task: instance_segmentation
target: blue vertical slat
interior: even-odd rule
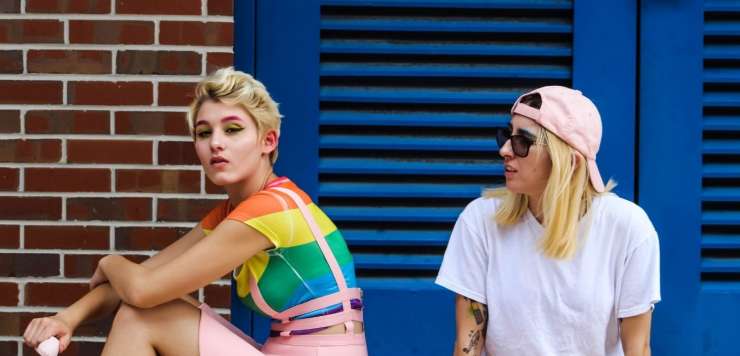
[[[603,133],[602,143],[597,157],[597,161],[603,180],[614,178],[618,184],[615,192],[627,199],[634,200],[635,178],[635,139],[636,125],[635,114],[636,60],[637,4],[636,0],[607,0],[605,1],[575,1],[574,6],[573,60],[573,87],[583,91],[597,106],[602,117]]]
[[[704,107],[702,156],[704,160],[702,188],[701,280],[700,307],[703,341],[703,353],[708,356],[737,354],[737,336],[740,332],[740,271],[740,192],[738,185],[740,178],[737,160],[740,155],[740,129],[736,124],[740,116],[739,83],[740,52],[736,50],[740,44],[740,3],[727,1],[705,0],[704,5],[704,88],[703,101]]]
[[[639,160],[639,202],[651,218],[658,232],[661,243],[661,283],[663,300],[655,309],[652,343],[654,355],[701,355],[702,338],[698,309],[700,257],[701,191],[702,46],[702,2],[691,0],[671,1],[640,1],[640,17]]]
[[[258,77],[266,86],[275,100],[280,104],[280,111],[284,116],[280,138],[279,155],[276,167],[276,174],[288,176],[313,198],[317,199],[318,189],[318,150],[319,138],[318,134],[319,100],[319,18],[320,8],[317,0],[288,1],[260,0],[257,4],[257,17],[258,25],[256,51],[256,70]]]
[[[255,47],[256,35],[255,0],[234,1],[234,21],[236,25],[234,35],[234,65],[236,69],[255,75]],[[253,334],[253,319],[254,313],[247,309],[238,299],[236,292],[235,283],[232,278],[230,318],[232,323],[248,334]]]

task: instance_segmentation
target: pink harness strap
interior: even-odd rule
[[[274,323],[272,328],[277,331],[283,336],[289,336],[291,330],[301,330],[319,328],[344,323],[348,333],[352,333],[354,329],[353,321],[363,321],[363,315],[362,311],[351,309],[351,299],[361,299],[362,293],[359,288],[348,288],[339,264],[309,209],[299,195],[291,190],[279,187],[271,187],[265,192],[277,198],[286,211],[288,206],[280,195],[269,190],[275,190],[287,195],[297,206],[309,227],[331,270],[338,287],[339,291],[335,293],[308,301],[288,309],[282,312],[278,312],[271,308],[264,299],[253,275],[249,280],[250,292],[255,305],[263,312],[281,323]],[[293,317],[333,305],[339,303],[343,304],[343,312],[303,319],[289,320]]]

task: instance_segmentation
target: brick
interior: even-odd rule
[[[59,276],[60,272],[60,259],[58,254],[6,253],[0,253],[0,277],[48,277]]]
[[[111,12],[110,1],[108,0],[27,0],[26,9],[26,13],[64,13],[87,14],[107,14]]]
[[[190,136],[190,133],[186,119],[187,114],[184,112],[115,112],[115,130],[116,134],[152,135],[167,135]]]
[[[50,163],[59,162],[61,158],[61,141],[48,139],[36,140],[13,139],[11,140],[0,140],[0,162],[9,162]]]
[[[26,226],[25,231],[25,248],[30,249],[89,249],[100,250],[109,248],[109,227],[103,226]]]
[[[106,169],[46,168],[27,168],[25,176],[25,190],[30,191],[53,192],[109,192],[111,185],[111,175],[110,170]]]
[[[162,21],[160,24],[160,44],[187,45],[220,46],[233,46],[233,23],[227,22],[213,22],[177,21]]]
[[[32,306],[56,306],[65,307],[75,302],[87,293],[89,289],[87,284],[79,283],[47,283],[27,283],[25,287],[25,305]]]
[[[223,53],[213,52],[207,54],[206,63],[206,69],[207,73],[212,73],[221,68],[233,66],[233,53]]]
[[[200,193],[200,171],[164,170],[117,170],[116,175],[116,192],[143,192],[166,193]]]
[[[220,202],[220,200],[204,199],[159,199],[157,206],[157,221],[181,221],[194,222],[199,221]]]
[[[63,354],[59,355],[68,356],[90,356],[101,355],[105,344],[104,342],[86,341],[73,341]],[[31,348],[23,344],[23,356],[35,356],[36,352]],[[79,334],[76,329],[75,336],[84,336]],[[104,334],[94,336],[106,336],[107,332]],[[109,332],[110,327],[106,328]]]
[[[18,342],[14,341],[0,341],[0,354],[3,355],[15,355],[17,354],[18,346]],[[33,355],[30,353],[26,353],[26,355]]]
[[[17,191],[19,187],[19,170],[14,168],[4,168],[0,167],[0,191]]]
[[[29,80],[21,81],[10,81],[0,80],[0,104],[62,104],[62,83],[58,81],[33,81]]]
[[[107,51],[71,50],[29,50],[27,62],[29,73],[49,73],[72,74],[110,74],[112,70],[112,57],[111,52]]]
[[[0,282],[0,306],[18,306],[18,296],[19,292],[18,285],[15,283]]]
[[[172,165],[200,165],[200,162],[196,155],[192,142],[159,142],[158,151],[158,160],[159,164]]]
[[[178,240],[182,236],[186,234],[190,229],[186,228],[166,227],[119,227],[115,229],[115,248],[118,250],[125,250],[140,251],[161,250]]]
[[[150,198],[67,198],[67,220],[114,220],[145,221],[150,220],[152,215],[151,202]]]
[[[70,82],[68,85],[68,101],[71,104],[84,105],[151,105],[153,101],[152,83],[148,82]]]
[[[119,21],[97,20],[70,20],[69,25],[69,35],[70,43],[105,44],[154,44],[154,23],[149,21]]]
[[[229,308],[230,304],[230,300],[231,294],[229,285],[209,285],[204,288],[204,302],[212,307],[221,308]]]
[[[205,188],[205,192],[208,194],[225,194],[225,190],[224,187],[216,185],[206,176]]]
[[[0,51],[0,73],[5,74],[17,74],[23,72],[23,58],[22,51],[4,51]]]
[[[116,13],[121,14],[152,14],[175,15],[201,15],[201,0],[180,0],[176,2],[169,0],[116,0]]]
[[[207,5],[208,9],[208,15],[216,15],[229,16],[233,16],[233,0],[209,0]]]
[[[64,25],[62,21],[54,20],[9,20],[0,20],[0,43],[64,43]]]
[[[131,50],[118,52],[116,69],[118,74],[148,74],[171,75],[201,75],[201,55],[195,52],[177,51],[149,51]]]
[[[20,111],[16,110],[0,110],[0,133],[20,133]]]
[[[119,140],[115,141],[99,140],[69,140],[67,148],[68,162],[73,163],[91,163],[148,164],[152,164],[152,143],[148,141],[125,141]]]
[[[19,226],[9,225],[0,225],[0,248],[7,249],[16,249],[20,247],[20,230]]]
[[[0,197],[0,206],[11,207],[13,209],[0,209],[0,219],[44,220],[61,220],[61,198],[39,197]]]
[[[194,100],[196,83],[174,83],[160,82],[158,88],[159,97],[158,104],[161,106],[188,106]]]
[[[110,331],[113,319],[116,315],[112,314],[106,317],[91,323],[85,323],[79,326],[75,331],[75,336],[96,336],[103,337],[107,336]],[[103,343],[91,343],[76,341],[74,341],[62,356],[67,356],[68,354],[75,355],[83,355],[87,356],[100,355],[102,354],[102,347]],[[76,351],[72,347],[72,345],[78,345],[80,351]],[[36,355],[34,354],[26,354],[29,355]]]
[[[20,0],[3,0],[0,4],[0,13],[20,13]],[[0,353],[4,355],[6,353]]]
[[[0,335],[22,335],[28,323],[34,318],[46,316],[50,314],[36,313],[14,312],[0,312]],[[14,355],[15,353],[3,354],[4,355]],[[34,354],[28,353],[25,355],[32,355]]]
[[[64,276],[68,278],[90,278],[94,272],[100,259],[106,256],[102,254],[83,254],[79,255],[75,254],[65,254],[64,259]],[[146,255],[125,255],[126,258],[135,262],[140,263],[150,257]]]
[[[26,133],[33,134],[106,134],[110,133],[110,127],[109,113],[105,111],[86,111],[64,110],[33,110],[28,112],[27,111],[25,123]]]

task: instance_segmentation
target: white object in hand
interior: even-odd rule
[[[40,343],[36,350],[41,356],[58,356],[60,342],[57,338],[53,336]]]

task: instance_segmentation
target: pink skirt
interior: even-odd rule
[[[201,356],[302,356],[306,355],[315,356],[367,356],[367,348],[364,334],[309,335],[270,337],[263,347],[228,321],[216,313],[205,303],[200,305],[201,315],[199,333],[199,351]]]

